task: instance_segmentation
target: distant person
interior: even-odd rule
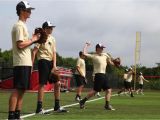
[[[30,40],[28,30],[26,24],[28,18],[30,18],[31,12],[34,8],[31,7],[27,1],[22,1],[18,3],[16,7],[16,11],[19,18],[17,22],[14,25],[12,29],[12,41],[13,59],[13,77],[14,75],[13,83],[14,89],[9,99],[9,110],[8,119],[15,120],[16,118],[16,120],[20,119],[20,115],[22,107],[23,97],[24,94],[27,89],[29,89],[30,84],[31,70],[32,66],[31,53],[30,45],[31,45],[35,42],[40,38],[40,35],[33,35],[31,39]]]
[[[37,56],[38,62],[39,80],[38,96],[37,100],[37,104],[36,113],[41,114],[43,114],[44,113],[42,105],[43,105],[44,89],[44,87],[47,83],[49,80],[49,83],[54,84],[54,94],[55,100],[54,107],[54,111],[59,112],[68,112],[65,109],[60,107],[60,89],[61,85],[60,81],[57,75],[54,79],[50,79],[50,75],[53,73],[58,75],[58,69],[56,65],[56,43],[55,38],[51,35],[53,30],[55,27],[50,21],[47,21],[42,24],[42,27],[48,35],[48,38],[46,42],[42,44],[37,43],[34,48],[33,51],[32,61],[34,62],[35,56]]]
[[[128,69],[125,69],[125,71],[123,75],[123,86],[121,90],[119,92],[118,90],[118,95],[122,94],[124,92],[125,95],[126,93],[128,88],[127,83],[127,77],[128,73],[127,75]]]
[[[133,68],[130,67],[128,72],[127,73],[126,86],[126,88],[129,92],[131,97],[134,97],[133,92],[132,86],[131,83],[133,79],[133,75],[134,73]]]
[[[86,72],[85,59],[84,61],[85,57],[82,51],[79,52],[79,57],[77,61],[76,67],[75,78],[77,86],[77,90],[75,99],[76,101],[80,101],[81,100],[81,96],[83,88],[86,83]]]
[[[61,81],[61,85],[60,92],[69,92],[67,84],[67,80],[63,79]]]
[[[143,87],[144,81],[146,82],[150,82],[144,78],[142,72],[140,72],[139,75],[138,79],[139,87],[137,91],[136,92],[138,95],[140,91],[141,96],[142,95],[144,95],[143,91]]]
[[[89,42],[88,44],[87,42],[86,44],[83,51],[85,56],[88,58],[92,59],[94,68],[93,73],[95,77],[94,78],[94,86],[93,88],[88,94],[85,98],[80,101],[80,107],[82,110],[85,106],[85,102],[90,98],[96,94],[96,93],[101,91],[102,88],[105,92],[105,104],[104,108],[107,110],[116,110],[110,105],[111,93],[111,88],[109,84],[109,82],[105,73],[106,73],[106,70],[107,64],[115,65],[114,64],[111,57],[106,53],[103,52],[103,50],[105,47],[101,44],[97,44],[95,48],[95,50],[96,52],[92,54],[88,54],[87,51],[88,46],[90,46]],[[119,62],[120,64],[120,60],[118,57]]]

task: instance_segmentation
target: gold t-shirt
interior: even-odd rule
[[[110,58],[111,59],[108,54],[104,53],[99,54],[101,55],[95,53],[93,54],[85,54],[87,57],[92,59],[93,63],[94,70],[93,71],[93,75],[97,73],[104,73],[105,75],[106,70],[107,62]]]
[[[28,41],[29,39],[29,35],[26,24],[22,21],[20,20],[16,23],[15,23],[12,29],[12,41],[13,57],[13,66],[32,66],[31,54],[31,50],[29,46],[25,48],[21,49],[20,50],[17,46],[17,41]]]
[[[56,50],[55,40],[53,36],[49,35],[47,40],[46,43],[42,44],[38,44],[38,43],[34,46],[38,48],[37,58],[38,60],[43,59],[45,59],[51,61],[53,60],[53,52],[57,51]]]
[[[85,77],[86,73],[85,63],[84,59],[80,58],[78,58],[76,66],[78,66],[79,67],[81,71],[83,76]],[[79,74],[80,73],[76,70],[75,74]]]

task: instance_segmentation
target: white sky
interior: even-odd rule
[[[111,53],[113,57],[120,57],[123,65],[129,66],[134,64],[134,52],[135,48],[136,32],[139,31],[141,32],[141,56],[140,62],[143,66],[152,67],[157,65],[155,63],[160,63],[160,57],[159,53],[160,49],[159,44],[160,46],[160,0],[28,0],[31,6],[36,8],[32,13],[31,18],[27,20],[27,24],[30,35],[33,31],[35,27],[39,27],[47,20],[51,21],[56,27],[54,30],[53,34],[56,39],[57,47],[57,51],[61,56],[66,57],[77,57],[79,52],[83,47],[86,41],[90,41],[92,44],[91,48],[87,51],[94,51],[95,45],[98,43],[103,43],[106,47],[105,51]],[[13,25],[17,20],[18,18],[16,14],[16,5],[20,0],[0,0],[0,47],[3,51],[6,50],[11,49],[11,30]]]

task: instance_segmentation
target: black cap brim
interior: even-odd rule
[[[29,7],[31,8],[27,8],[25,9],[35,10],[35,8]]]

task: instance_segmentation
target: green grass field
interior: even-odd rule
[[[104,110],[104,99],[102,99],[95,101],[90,102],[86,104],[86,109],[79,109],[79,105],[72,106],[70,107],[65,108],[69,110],[69,113],[57,113],[51,112],[51,114],[47,115],[34,115],[23,119],[28,120],[58,120],[64,120],[77,119],[79,120],[83,119],[90,120],[108,120],[106,119],[115,120],[160,120],[160,91],[148,91],[144,93],[146,94],[144,95],[135,95],[134,99],[128,96],[113,96],[111,102],[111,103],[116,109],[116,111],[108,111]],[[24,97],[23,107],[22,114],[25,115],[30,114],[35,112],[36,106],[36,97],[37,93],[26,93]],[[0,119],[6,119],[8,115],[8,101],[10,94],[9,92],[0,92]],[[75,93],[74,92],[71,92],[67,93],[62,93],[61,96],[61,102],[62,106],[71,104],[76,103],[74,100]],[[51,109],[53,105],[53,93],[46,93],[45,96],[44,105],[44,109]],[[88,93],[84,93],[83,96],[84,96]],[[93,97],[94,100],[98,97]]]

